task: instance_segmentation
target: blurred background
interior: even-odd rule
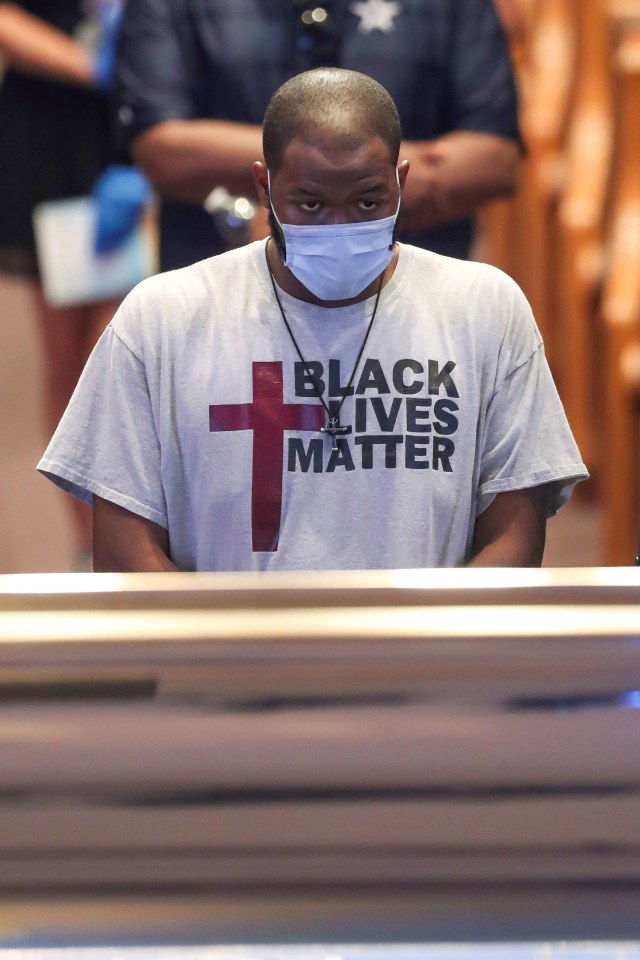
[[[580,485],[571,503],[549,525],[545,566],[625,565],[634,563],[638,533],[638,399],[640,395],[640,0],[495,0],[509,37],[521,96],[521,127],[527,150],[515,198],[485,206],[478,217],[473,257],[496,265],[513,276],[529,298],[542,333],[552,370],[591,479]],[[35,467],[51,430],[46,401],[46,356],[33,307],[32,286],[29,278],[3,273],[0,282],[0,573],[78,569],[77,518],[73,517],[66,497],[36,474]]]

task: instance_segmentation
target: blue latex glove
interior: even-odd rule
[[[111,86],[118,34],[122,17],[124,5],[121,0],[99,0],[98,11],[100,23],[98,44],[94,53],[92,74],[94,82],[99,89],[108,90]]]
[[[96,210],[96,220],[94,238],[94,250],[99,255],[111,253],[129,238],[138,224],[143,209],[152,197],[151,187],[145,176],[134,167],[110,165],[99,177],[91,194]]]

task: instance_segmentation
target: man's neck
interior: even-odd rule
[[[280,250],[273,237],[268,237],[266,254],[269,266],[275,281],[281,289],[291,296],[304,302],[328,308],[343,307],[361,302],[376,294],[380,284],[380,277],[376,277],[364,290],[355,297],[349,299],[332,301],[321,300],[308,290],[293,274],[285,265]],[[395,270],[399,255],[398,245],[394,244],[392,258],[383,272],[382,283],[382,288],[389,282]]]

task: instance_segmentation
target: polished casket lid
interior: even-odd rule
[[[640,938],[640,574],[633,568],[612,569],[393,571],[292,574],[43,575],[0,577],[0,945],[93,943],[202,944],[346,943],[619,939]]]

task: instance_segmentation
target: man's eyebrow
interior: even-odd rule
[[[379,181],[368,184],[359,184],[354,187],[354,193],[384,193],[388,192],[388,184]],[[289,192],[289,196],[300,195],[315,197],[322,193],[322,187],[307,187],[303,185],[295,185],[290,188]]]
[[[368,186],[363,184],[360,188],[360,192],[375,193],[383,193],[388,192],[389,186],[385,183],[377,182]]]

